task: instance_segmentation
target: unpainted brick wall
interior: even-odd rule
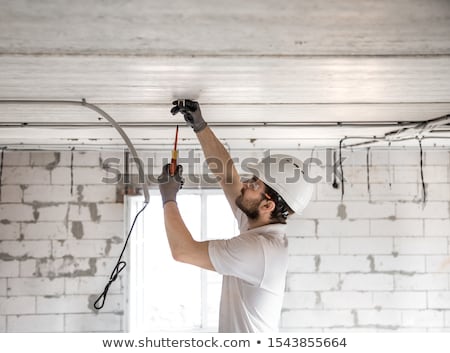
[[[116,203],[116,185],[103,184],[101,180],[106,174],[102,167],[102,158],[99,152],[45,152],[5,151],[3,162],[0,211],[0,332],[74,332],[123,331],[124,291],[122,278],[112,285],[104,308],[99,312],[93,308],[93,303],[106,284],[122,245],[124,236],[123,203]]]
[[[343,200],[341,201],[341,185],[336,189],[331,186],[332,182],[322,182],[317,185],[313,201],[301,216],[296,216],[289,226],[290,267],[287,279],[286,292],[281,321],[281,330],[286,331],[450,331],[450,152],[446,150],[425,150],[424,155],[424,176],[427,194],[427,202],[422,204],[422,186],[420,176],[420,150],[369,150],[369,170],[370,192],[367,183],[367,150],[343,150],[343,168],[345,179]],[[326,176],[326,167],[312,168],[312,175]],[[327,151],[320,151],[312,154],[325,164]]]
[[[370,150],[369,189],[367,182],[366,150],[343,150],[344,161],[345,193],[341,201],[341,188],[332,188],[330,151],[322,150],[283,151],[305,159],[313,156],[321,162],[312,166],[311,175],[323,178],[316,186],[313,200],[303,214],[292,219],[289,226],[290,262],[280,326],[281,331],[450,331],[450,151],[427,149],[424,154],[424,174],[428,201],[423,205],[422,200],[418,149]],[[102,178],[111,176],[102,169],[102,162],[113,154],[94,152],[73,152],[73,169],[71,163],[72,152],[19,152],[5,151],[3,163],[0,208],[0,332],[71,332],[122,331],[127,328],[124,319],[126,282],[124,278],[112,285],[105,307],[98,313],[92,303],[103,289],[123,245],[124,235],[123,204],[117,203],[116,185],[102,183]],[[149,153],[155,161],[162,156]],[[244,158],[247,152],[232,155]],[[261,156],[262,151],[256,151],[251,156]],[[202,168],[196,165],[194,171],[201,172]],[[113,155],[123,161],[122,154]]]

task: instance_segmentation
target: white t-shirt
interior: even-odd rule
[[[288,265],[288,248],[285,224],[271,224],[248,230],[248,218],[238,209],[236,214],[241,234],[233,238],[225,240],[213,240],[209,242],[209,256],[216,271],[223,275],[222,290],[220,307],[219,332],[270,332],[277,331],[284,294],[286,273]]]

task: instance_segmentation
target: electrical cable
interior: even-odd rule
[[[0,163],[0,200],[1,202],[2,194],[2,182],[3,166],[4,156],[4,152],[6,148],[4,147],[3,146],[2,150],[0,158],[1,158]]]
[[[426,203],[426,189],[424,180],[423,167],[423,151],[422,147],[421,138],[418,138],[420,153],[420,169],[422,188],[422,202],[425,203]]]
[[[74,147],[72,147],[71,152],[70,170],[71,174],[70,187],[70,191],[72,197],[73,195],[73,184],[74,179],[73,176],[73,167],[74,151]]]
[[[135,224],[139,215],[144,211],[148,204],[149,203],[144,203],[144,205],[141,209],[136,215],[127,236],[126,240],[119,257],[117,262],[110,276],[109,280],[100,296],[96,300],[94,303],[94,307],[98,310],[102,309],[105,303],[106,298],[110,287],[113,282],[117,280],[119,274],[127,266],[126,262],[121,260],[133,230]]]
[[[138,169],[140,179],[143,183],[144,205],[140,211],[136,215],[127,236],[126,240],[119,257],[118,260],[102,293],[94,303],[94,307],[99,311],[104,305],[107,294],[112,283],[117,279],[119,274],[126,266],[126,262],[121,260],[124,253],[133,229],[138,217],[145,209],[149,202],[149,193],[147,180],[145,177],[144,169],[142,161],[139,159],[135,148],[125,132],[119,124],[108,114],[97,106],[89,103],[83,98],[81,102],[75,101],[42,100],[1,100],[0,103],[7,104],[49,104],[72,105],[80,105],[88,108],[96,112],[105,118],[117,131],[125,142],[133,157]],[[73,175],[71,175],[71,194],[73,191]],[[71,163],[71,167],[73,167],[73,149],[72,147]]]
[[[369,162],[370,156],[370,147],[367,148],[366,158],[366,162],[367,180],[367,185],[369,197],[370,197],[370,165],[369,167],[370,160]]]
[[[342,159],[342,147],[343,141],[348,137],[343,137],[339,142],[339,161],[341,176],[341,202],[343,201],[344,193],[344,177]]]

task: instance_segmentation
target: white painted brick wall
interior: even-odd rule
[[[341,188],[334,189],[324,180],[316,186],[312,202],[302,215],[294,217],[288,227],[289,265],[281,323],[281,331],[422,331],[441,331],[450,329],[450,152],[446,150],[425,150],[424,171],[428,202],[423,205],[418,149],[371,150],[370,195],[366,183],[366,150],[344,150],[345,194],[341,202]],[[125,327],[123,313],[126,309],[123,296],[128,287],[127,278],[121,275],[111,288],[105,308],[99,313],[92,311],[92,303],[103,290],[123,244],[123,204],[116,203],[116,185],[102,184],[101,178],[111,176],[100,165],[109,155],[118,157],[123,172],[123,152],[73,152],[73,170],[71,166],[72,152],[19,152],[5,151],[3,164],[2,195],[0,202],[0,316],[0,332],[121,332]],[[155,170],[159,174],[161,157],[168,157],[163,153],[148,152],[145,156],[154,158]],[[313,167],[314,175],[326,176],[326,168]],[[326,151],[320,150],[314,153],[325,162]],[[312,151],[295,151],[291,153],[309,157]],[[249,156],[247,151],[233,151],[239,157]],[[261,152],[249,153],[260,158]]]

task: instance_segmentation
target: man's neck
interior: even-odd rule
[[[269,220],[259,219],[254,220],[248,219],[248,228],[249,230],[263,226],[270,224],[272,223]]]

